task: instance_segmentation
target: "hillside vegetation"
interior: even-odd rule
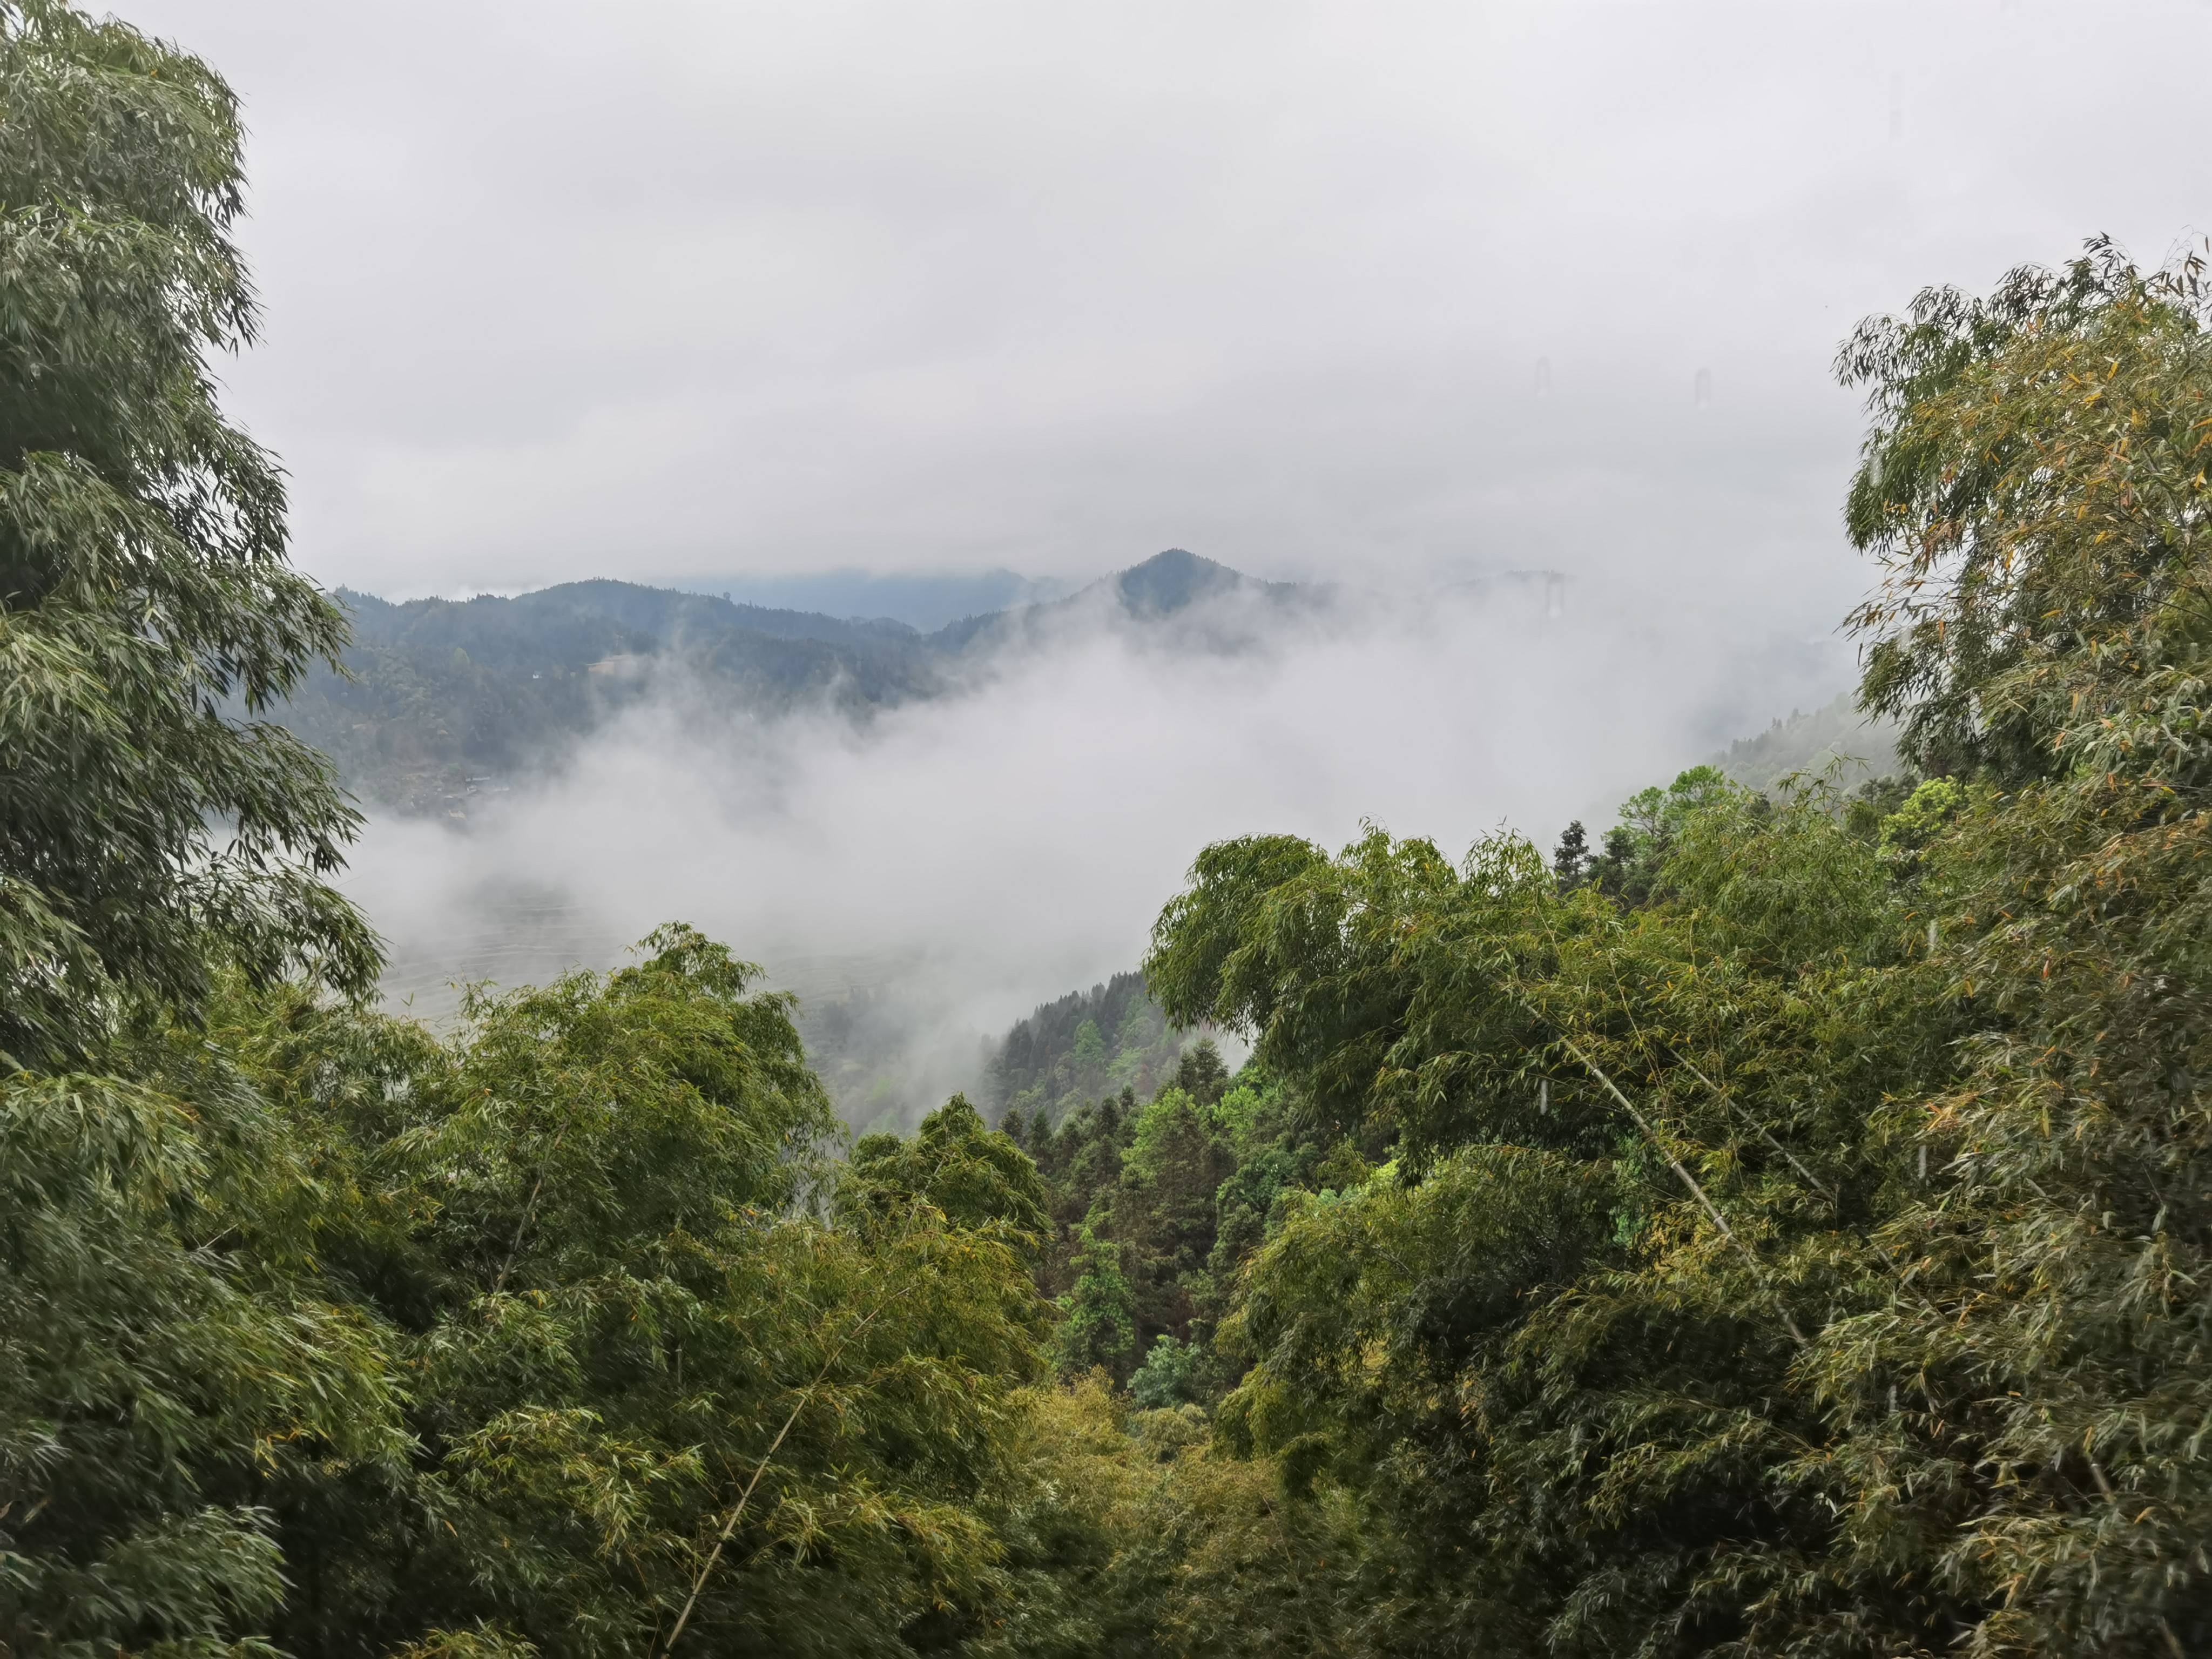
[[[1795,777],[1850,791],[1899,771],[1896,727],[1887,720],[1869,719],[1856,707],[1856,693],[1844,693],[1820,708],[1775,720],[1767,730],[1735,742],[1708,763],[1745,787],[1764,793],[1785,788]]]
[[[32,1659],[597,1659],[680,1655],[1843,1659],[1945,1655],[2090,1659],[2212,1651],[2212,304],[2196,263],[2145,272],[2106,246],[1978,297],[1937,289],[1853,334],[1838,364],[1870,417],[1844,520],[1880,583],[1851,624],[1868,649],[1861,707],[1898,726],[1900,775],[1868,790],[1759,793],[1705,767],[1634,797],[1596,848],[1492,835],[1462,854],[1375,831],[1337,850],[1267,835],[1206,846],[1157,919],[1143,976],[1040,1012],[1000,1127],[956,1095],[908,1133],[841,1138],[782,998],[723,945],[672,923],[626,969],[471,1000],[447,1032],[374,1012],[375,935],[330,882],[358,824],[328,763],[270,713],[347,643],[343,613],[288,565],[282,474],[219,408],[208,360],[249,339],[255,312],[230,233],[243,195],[235,102],[205,64],[57,0],[0,0],[0,1651]],[[1167,1054],[1148,1011],[1252,1042],[1233,1076],[1206,1042]]]
[[[311,665],[276,715],[292,732],[331,756],[348,787],[374,805],[465,817],[473,798],[556,766],[569,746],[628,709],[655,697],[760,719],[823,709],[852,718],[944,692],[985,665],[993,652],[1036,639],[1079,607],[1139,624],[1176,616],[1203,600],[1248,593],[1264,604],[1320,603],[1293,585],[1261,583],[1182,550],[1170,550],[1073,595],[965,618],[927,635],[895,620],[842,619],[611,580],[573,582],[520,596],[392,602],[344,590],[336,596],[350,622],[350,636],[334,664]]]
[[[1187,1042],[1147,994],[1141,975],[1126,971],[1085,992],[1073,992],[1041,1006],[1007,1031],[993,1060],[991,1084],[997,1111],[1054,1121],[1081,1103],[1123,1091],[1148,1098],[1175,1070]]]

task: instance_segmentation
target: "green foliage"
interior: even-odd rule
[[[1589,846],[1587,832],[1580,820],[1573,820],[1563,832],[1553,855],[1553,867],[1555,879],[1563,889],[1569,889],[1580,884],[1584,878],[1592,857]]]
[[[1332,860],[1314,851],[1278,895],[1238,907],[1245,924],[1205,1008],[1255,1033],[1259,1061],[1343,1099],[1338,1121],[1394,1136],[1399,1159],[1385,1175],[1346,1148],[1308,1176],[1338,1196],[1297,1199],[1253,1261],[1231,1335],[1258,1363],[1222,1409],[1234,1440],[1278,1458],[1302,1491],[1358,1492],[1403,1594],[1422,1587],[1370,1639],[1441,1643],[1468,1621],[1507,1646],[1548,1642],[1603,1648],[1657,1620],[1718,1643],[1742,1627],[1684,1601],[1703,1563],[1754,1574],[1819,1551],[1819,1501],[1783,1502],[1761,1458],[1816,1437],[1818,1412],[1792,1384],[1795,1338],[1851,1294],[1893,1295],[1894,1279],[1871,1246],[1838,1235],[1836,1205],[1863,1218],[1881,1189],[1881,1130],[1868,1110],[1941,1053],[1931,1033],[1885,1029],[1881,1014],[1916,1006],[1913,987],[1886,980],[1900,962],[1892,887],[1876,855],[1811,799],[1771,811],[1723,789],[1666,819],[1656,899],[1629,909],[1590,886],[1569,890],[1525,843],[1486,842],[1455,872],[1426,846],[1369,837]],[[1304,928],[1333,917],[1319,962],[1282,946],[1285,911]],[[1161,951],[1198,956],[1169,912]],[[1625,1111],[1607,1079],[1639,1103]]]
[[[1142,1364],[1129,1379],[1131,1400],[1141,1409],[1160,1409],[1199,1403],[1203,1385],[1199,1369],[1204,1354],[1198,1346],[1180,1342],[1175,1336],[1164,1334],[1155,1339]]]
[[[230,960],[259,980],[305,970],[350,990],[368,986],[379,963],[368,927],[325,881],[356,825],[322,760],[279,726],[222,712],[234,697],[252,716],[285,696],[313,659],[333,658],[344,635],[336,608],[285,563],[283,489],[273,461],[221,416],[205,357],[251,338],[255,309],[229,229],[240,205],[240,137],[233,95],[208,68],[113,22],[95,23],[57,0],[20,0],[0,9],[0,1053],[31,1066],[82,1056],[127,1001],[191,1006],[207,990],[210,958]]]
[[[1907,318],[1870,320],[1847,343],[1838,365],[1847,383],[1868,386],[1875,422],[1845,514],[1854,542],[1881,561],[1885,586],[1853,618],[1871,638],[1863,702],[1904,720],[1903,753],[1929,772],[1983,769],[2006,785],[2045,776],[2112,706],[2188,696],[2206,567],[2202,477],[2207,434],[2208,344],[2199,264],[2145,274],[2101,240],[2064,270],[2018,270],[1984,300],[1941,289],[1922,294]]]
[[[374,1024],[298,1010],[289,1018],[320,1029],[305,1043],[262,1028],[250,1038],[273,1092],[319,1119],[327,1180],[360,1201],[328,1215],[325,1254],[384,1327],[410,1387],[408,1425],[418,1450],[399,1477],[305,1476],[286,1487],[278,1536],[301,1593],[276,1633],[295,1650],[362,1651],[496,1630],[547,1655],[635,1652],[667,1637],[687,1605],[684,1645],[711,1652],[740,1640],[798,1654],[888,1651],[916,1619],[971,1617],[993,1595],[994,1547],[972,1509],[1003,1457],[1007,1393],[1036,1374],[1039,1316],[1027,1269],[1036,1208],[1034,1172],[957,1100],[910,1142],[880,1143],[848,1170],[821,1155],[832,1122],[780,995],[749,993],[750,969],[686,928],[655,934],[636,967],[471,1003],[452,1045],[412,1043],[404,1081],[343,1091],[340,1112],[319,1111],[334,1066],[380,1051]]]
[[[2212,640],[2212,331],[2198,266],[2143,274],[2101,243],[2062,273],[2017,272],[1985,301],[1942,291],[1854,336],[1840,365],[1875,416],[1847,522],[1886,574],[1856,623],[1869,641],[1862,707],[1900,722],[1915,776],[1755,795],[1707,767],[1632,798],[1594,855],[1578,823],[1553,855],[1500,834],[1461,860],[1375,830],[1337,853],[1280,836],[1209,847],[1158,921],[1145,971],[1037,1011],[1002,1055],[1003,1131],[956,1096],[907,1137],[838,1135],[784,998],[690,928],[662,928],[624,969],[468,1000],[449,1036],[366,1012],[374,942],[325,881],[354,824],[321,761],[259,714],[343,641],[337,613],[286,566],[276,470],[215,409],[205,358],[249,337],[253,311],[228,234],[240,197],[234,102],[204,65],[49,0],[0,0],[0,351],[11,368],[0,431],[0,1645],[11,1654],[591,1659],[619,1653],[1082,1655],[2110,1656],[2212,1649],[2212,757],[2204,713]],[[422,614],[409,669],[483,687],[501,648]],[[1184,556],[1121,593],[1156,611],[1220,579]],[[1170,1024],[1249,1036],[1241,1073]],[[633,590],[598,599],[641,629]]]
[[[313,1179],[264,1105],[230,1067],[183,1044],[140,1055],[139,1076],[20,1073],[0,1082],[0,1327],[9,1334],[0,1364],[0,1639],[11,1651],[83,1655],[152,1644],[179,1654],[222,1652],[273,1617],[284,1594],[282,1558],[261,1488],[270,1472],[301,1458],[390,1469],[404,1456],[398,1379],[373,1323],[284,1269],[304,1247],[294,1218],[316,1199]],[[246,1231],[266,1241],[258,1252],[241,1245]]]
[[[2212,1116],[2206,1114],[2208,830],[2212,828],[2212,747],[2206,744],[2207,459],[2212,453],[2212,337],[2198,264],[2145,274],[2100,243],[2062,273],[2017,272],[1987,301],[1928,294],[1907,321],[1863,329],[1844,368],[1873,386],[1876,423],[1850,502],[1853,533],[1884,559],[1889,579],[1859,620],[1874,635],[1867,699],[1906,711],[1907,743],[1924,764],[1975,769],[1976,786],[1917,815],[1919,890],[1947,992],[1976,1011],[1960,1079],[1915,1097],[1936,1173],[1892,1224],[1889,1237],[1960,1291],[1901,1310],[1893,1330],[1863,1328],[1824,1381],[1834,1390],[1863,1388],[1870,1348],[1895,1346],[1954,1382],[1885,1446],[1905,1518],[1942,1540],[1939,1570],[1985,1599],[1981,1639],[1994,1651],[2197,1650],[2212,1641],[2212,1600],[2200,1549],[2212,1522],[2212,1481],[2197,1430],[2212,1407],[2203,1364],[2212,1245]],[[1934,1485],[1984,1480],[1973,1502],[1933,1510]]]
[[[1677,839],[1697,813],[1739,790],[1717,767],[1702,766],[1681,773],[1668,788],[1649,787],[1620,805],[1620,823],[1609,832],[1601,852],[1589,860],[1584,877],[1610,896],[1632,904],[1649,902]]]
[[[1816,786],[1771,804],[1694,774],[1630,801],[1584,881],[1499,838],[1453,867],[1429,844],[1370,836],[1337,855],[1275,837],[1210,848],[1160,921],[1147,969],[1168,1012],[1240,1028],[1323,1125],[1389,1142],[1395,1162],[1353,1185],[1324,1159],[1249,1261],[1220,1339],[1254,1363],[1219,1410],[1217,1447],[1270,1461],[1312,1527],[1351,1505],[1360,1559],[1326,1619],[1330,1650],[1356,1652],[2182,1654],[2212,1642],[2205,1350],[2208,1320],[2207,883],[2212,763],[2202,737],[2209,358],[2196,267],[2146,276],[2099,246],[2064,274],[2019,273],[1989,301],[1927,295],[1905,323],[1869,325],[1845,353],[1846,374],[1873,386],[1875,428],[1850,508],[1853,532],[1889,569],[1857,623],[1870,635],[1866,705],[1896,719],[1928,782],[1879,781],[1843,804]],[[1246,1614],[1268,1647],[1307,1639],[1288,1603]]]
[[[958,1225],[1002,1236],[1031,1257],[1042,1249],[1049,1235],[1048,1192],[1033,1162],[1006,1133],[989,1131],[964,1095],[955,1095],[944,1107],[925,1117],[911,1141],[886,1134],[868,1135],[855,1144],[850,1162],[853,1175],[861,1191],[904,1200],[925,1200]]]
[[[1073,1376],[1097,1369],[1125,1376],[1137,1346],[1134,1294],[1121,1265],[1121,1248],[1113,1239],[1100,1237],[1087,1224],[1079,1232],[1073,1264],[1073,1285],[1060,1300],[1057,1358],[1061,1372]]]
[[[1242,1265],[1265,1234],[1283,1193],[1311,1176],[1324,1151],[1292,1117],[1282,1090],[1256,1071],[1232,1081],[1214,1043],[1202,1038],[1182,1054],[1173,1078],[1141,1106],[1128,1094],[1077,1110],[1054,1130],[1035,1130],[1030,1145],[1049,1194],[1052,1241],[1039,1267],[1039,1283],[1062,1307],[1061,1364],[1073,1375],[1097,1367],[1125,1380],[1138,1360],[1158,1353],[1183,1355],[1176,1401],[1199,1404],[1219,1397],[1242,1362],[1212,1341]]]
[[[314,1183],[262,1100],[191,1028],[226,970],[264,984],[293,973],[364,988],[378,963],[367,927],[324,881],[355,824],[319,758],[276,726],[221,713],[234,699],[256,715],[343,640],[338,614],[285,563],[282,491],[274,464],[220,416],[205,359],[251,337],[252,297],[228,231],[240,207],[239,131],[231,94],[203,64],[49,0],[0,5],[0,1646],[18,1653],[235,1653],[269,1625],[287,1590],[271,1514],[259,1500],[270,1472],[301,1457],[389,1468],[403,1455],[400,1393],[374,1324],[299,1273]]]
[[[1966,801],[1966,791],[1954,779],[1933,777],[1920,783],[1893,811],[1881,817],[1875,836],[1878,853],[1899,866],[1915,866],[1924,849],[1939,836]]]
[[[1086,993],[1073,993],[1040,1007],[1009,1030],[993,1061],[993,1089],[1003,1117],[1043,1118],[1047,1131],[1087,1100],[1128,1091],[1133,1098],[1146,1098],[1173,1073],[1186,1048],[1186,1037],[1169,1024],[1136,974],[1119,974]]]

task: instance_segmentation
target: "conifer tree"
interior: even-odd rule
[[[1581,820],[1572,820],[1562,833],[1553,856],[1553,867],[1556,879],[1562,891],[1571,890],[1583,881],[1591,858],[1586,830]]]
[[[1125,1376],[1134,1358],[1137,1334],[1134,1291],[1121,1266],[1120,1245],[1086,1225],[1079,1231],[1073,1289],[1061,1300],[1059,1363],[1063,1373],[1076,1376],[1097,1366],[1118,1377]]]
[[[1218,1103],[1228,1087],[1229,1073],[1217,1045],[1209,1038],[1202,1038],[1180,1057],[1173,1085],[1203,1107],[1210,1107]]]

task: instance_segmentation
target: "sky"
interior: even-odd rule
[[[846,568],[1085,578],[1176,544],[1266,576],[1355,579],[1406,589],[1486,569],[1545,567],[1662,601],[1723,593],[1784,629],[1826,626],[1868,584],[1838,525],[1860,418],[1829,367],[1851,324],[1937,282],[1984,289],[2013,264],[2062,259],[2100,231],[2154,261],[2212,225],[2200,120],[2212,22],[2206,0],[1910,0],[1910,3],[1136,0],[1087,7],[1001,0],[132,0],[126,16],[210,58],[245,99],[253,215],[242,231],[266,307],[264,343],[226,370],[229,406],[290,468],[297,559],[319,578],[392,596],[520,590],[587,574],[691,582]]]
[[[1152,920],[1211,838],[1282,830],[1339,847],[1370,823],[1459,851],[1504,827],[1548,844],[1574,815],[1600,833],[1624,795],[1850,684],[1853,647],[1836,624],[1872,582],[1839,526],[1862,414],[1831,366],[1853,325],[1939,283],[1984,290],[2015,264],[2062,261],[2100,232],[2156,263],[2212,229],[2201,124],[2212,0],[1127,0],[1091,6],[994,0],[132,0],[131,18],[209,57],[245,100],[263,343],[225,369],[227,406],[289,467],[296,560],[319,579],[394,598],[520,591],[585,576],[778,592],[832,572],[988,573],[1073,585],[1178,545],[1256,575],[1341,584],[1328,626],[1224,658],[1085,624],[989,667],[971,686],[857,726],[659,699],[453,823],[375,815],[345,879],[392,945],[394,994],[485,972],[510,980],[596,963],[672,917],[698,921],[807,997],[877,996],[908,1113],[975,1075],[981,1041],[1036,1004],[1137,963]],[[1531,618],[1466,579],[1535,568],[1569,574],[1565,616]]]

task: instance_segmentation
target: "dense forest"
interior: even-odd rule
[[[994,1109],[1003,1117],[1018,1113],[1026,1120],[1042,1113],[1048,1125],[1080,1104],[1123,1091],[1149,1098],[1175,1070],[1185,1046],[1185,1034],[1174,1027],[1148,994],[1141,974],[1119,973],[1086,992],[1073,992],[1041,1006],[1013,1025],[998,1044],[991,1063],[990,1082]]]
[[[1843,793],[1813,779],[1759,793],[1701,768],[1547,851],[1502,832],[1464,854],[1373,831],[1338,851],[1262,834],[1206,848],[1158,915],[1143,978],[1046,1012],[997,1128],[956,1097],[908,1134],[842,1139],[781,998],[722,945],[671,924],[625,969],[472,1000],[446,1032],[375,1012],[375,936],[330,883],[359,823],[327,761],[276,718],[287,696],[348,650],[345,612],[288,563],[282,475],[218,407],[210,362],[252,339],[256,311],[230,232],[242,201],[237,104],[207,65],[58,0],[0,0],[0,1650],[16,1656],[2184,1656],[2211,1650],[2212,745],[2204,715],[2212,629],[2212,302],[2196,261],[2145,271],[2106,245],[1978,296],[1933,290],[1850,337],[1838,366],[1869,413],[1844,522],[1875,565],[1859,707],[1899,728],[1899,772]],[[1169,1024],[1249,1041],[1233,1076],[1208,1042],[1163,1051]]]

